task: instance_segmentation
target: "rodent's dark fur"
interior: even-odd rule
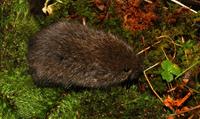
[[[36,85],[41,86],[62,86],[64,87],[77,86],[93,88],[100,88],[120,84],[126,81],[136,80],[141,72],[141,63],[140,58],[137,57],[133,51],[133,49],[123,41],[114,36],[114,35],[95,30],[79,24],[75,23],[70,23],[62,21],[49,26],[36,33],[30,40],[28,46],[28,61],[31,75]]]

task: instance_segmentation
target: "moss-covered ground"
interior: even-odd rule
[[[177,46],[176,51],[177,53],[175,61],[179,66],[185,69],[197,61],[199,61],[199,46],[196,37],[197,32],[194,30],[190,30],[194,27],[191,21],[193,17],[183,16],[179,18],[164,18],[165,14],[160,14],[162,17],[155,27],[140,31],[130,31],[122,27],[122,21],[116,14],[112,5],[106,10],[109,15],[109,18],[104,19],[96,17],[100,14],[106,15],[102,11],[95,7],[94,3],[88,0],[63,0],[63,3],[59,5],[62,8],[53,15],[47,16],[39,14],[31,14],[29,10],[29,3],[25,0],[2,0],[0,3],[0,118],[5,119],[25,118],[70,119],[120,119],[148,119],[152,118],[157,119],[166,118],[167,114],[172,113],[169,109],[165,108],[161,102],[156,98],[148,88],[143,76],[140,80],[141,86],[133,85],[129,90],[122,87],[112,87],[111,89],[103,90],[98,89],[92,90],[83,90],[79,91],[71,90],[66,91],[66,90],[58,88],[41,88],[35,86],[28,71],[26,55],[27,51],[27,42],[32,35],[42,27],[60,19],[73,18],[75,17],[78,22],[82,21],[82,18],[86,19],[86,23],[90,26],[115,34],[125,39],[138,51],[139,51],[156,42],[156,37],[163,36],[168,36],[176,40],[177,43],[184,45],[184,50]],[[168,38],[165,39],[161,45],[153,47],[152,51],[147,54],[144,64],[146,68],[166,58],[161,49],[159,49],[161,46],[166,49],[166,54],[173,54],[174,51],[168,50],[169,47],[173,46]],[[161,94],[166,91],[166,85],[159,75],[161,71],[161,68],[156,68],[155,70],[151,70],[150,77],[158,80],[154,82],[155,88]],[[175,19],[179,21],[173,25],[169,23],[163,23],[162,21],[168,19]],[[189,39],[185,44],[181,42],[180,36],[184,36]],[[195,88],[199,90],[199,81],[196,77],[194,83],[198,84]],[[188,57],[185,57],[185,49],[189,52]],[[194,98],[196,102],[200,101],[198,96]],[[145,43],[141,45],[141,39],[145,39]],[[179,7],[177,6],[169,6],[169,8]],[[162,10],[158,12],[163,12]]]

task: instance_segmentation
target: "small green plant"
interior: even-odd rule
[[[166,82],[170,82],[173,81],[174,77],[174,75],[177,76],[181,73],[181,70],[179,66],[173,63],[169,60],[164,60],[161,64],[161,66],[163,70],[161,73],[162,79],[168,81]]]

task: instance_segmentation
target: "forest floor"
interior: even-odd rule
[[[51,0],[48,2],[37,0],[33,1],[19,0],[2,0],[0,3],[0,118],[7,119],[23,118],[72,119],[78,118],[85,119],[136,119],[187,118],[196,119],[200,118],[200,46],[200,12],[194,13],[174,3],[163,0],[97,0]],[[66,91],[60,88],[41,88],[35,86],[28,71],[26,55],[27,53],[27,42],[32,35],[43,27],[60,20],[70,20],[82,23],[94,28],[109,32],[121,37],[137,51],[139,55],[143,54],[145,56],[144,61],[144,74],[139,80],[137,84],[135,84],[128,89],[121,87],[115,87],[105,90],[98,89],[92,90],[83,90],[79,91],[71,90]]]

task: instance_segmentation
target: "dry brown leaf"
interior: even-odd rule
[[[96,6],[99,10],[104,11],[106,8],[105,4],[101,1],[103,0],[94,0],[94,2]]]

